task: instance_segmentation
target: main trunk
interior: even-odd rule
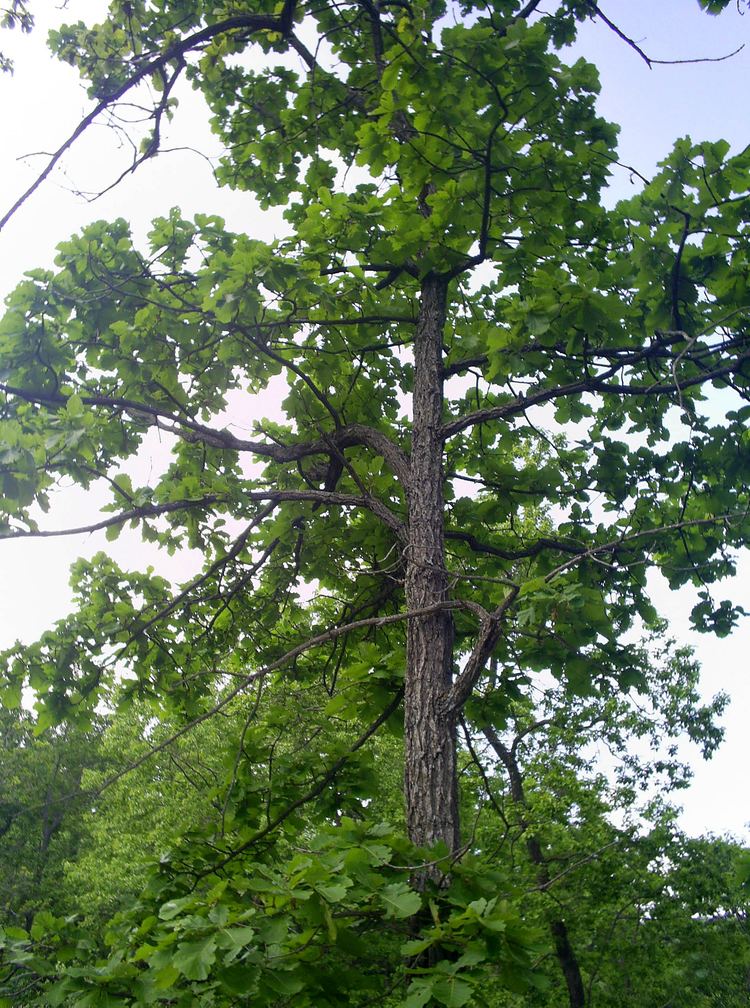
[[[405,796],[408,831],[412,842],[425,846],[442,840],[452,852],[459,846],[459,825],[457,796],[455,718],[449,713],[448,698],[452,677],[453,623],[448,610],[409,620],[405,693]],[[441,430],[443,419],[443,383],[442,352],[446,305],[446,281],[437,277],[426,277],[422,285],[420,314],[415,337],[411,475],[408,499],[409,540],[406,555],[406,604],[410,610],[433,606],[447,600],[448,590],[444,553],[443,505],[443,449]],[[426,874],[438,880],[441,873],[437,869]]]

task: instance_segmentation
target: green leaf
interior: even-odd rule
[[[432,993],[435,999],[448,1008],[460,1008],[471,1000],[473,995],[473,989],[468,983],[456,977],[451,977],[436,981],[432,987]]]
[[[330,903],[338,903],[345,899],[347,892],[351,885],[351,881],[347,880],[339,883],[323,884],[316,884],[315,889]]]
[[[198,941],[180,943],[173,957],[173,964],[176,969],[189,980],[205,980],[209,976],[211,967],[216,959],[216,942],[214,938],[208,938]]]
[[[154,985],[157,990],[166,990],[174,986],[180,975],[180,970],[173,964],[169,964],[156,971],[154,978]]]
[[[221,933],[221,939],[222,947],[228,947],[235,951],[244,948],[252,942],[256,935],[256,931],[253,927],[247,926],[225,928]]]
[[[519,597],[523,597],[541,590],[548,587],[547,577],[542,576],[529,579],[522,584],[519,591]]]
[[[77,394],[73,394],[66,400],[66,412],[69,417],[73,418],[77,418],[83,415],[84,407],[81,397]]]
[[[406,1000],[404,1002],[404,1008],[422,1008],[429,1003],[432,997],[432,988],[427,982],[423,981],[412,982],[409,988]]]
[[[195,904],[192,897],[183,897],[185,898],[165,902],[159,909],[159,918],[166,921],[174,919],[188,907]]]
[[[421,897],[404,882],[396,882],[385,886],[380,891],[378,895],[386,910],[386,916],[398,919],[402,919],[412,916],[417,913],[421,906]]]

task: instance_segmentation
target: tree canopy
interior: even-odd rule
[[[93,108],[4,220],[17,211],[89,124],[132,103],[146,108],[148,127],[129,169],[158,154],[183,76],[202,94],[223,149],[216,180],[283,211],[287,230],[276,238],[233,231],[208,212],[189,220],[168,206],[140,245],[124,220],[95,223],[60,245],[54,268],[31,271],[10,296],[0,327],[0,539],[133,529],[155,547],[153,565],[125,570],[104,552],[73,567],[74,610],[34,644],[18,644],[3,653],[0,698],[11,709],[33,690],[38,733],[63,723],[85,730],[106,708],[147,710],[154,757],[215,718],[235,732],[220,827],[186,834],[153,872],[139,902],[112,927],[88,960],[41,997],[72,1005],[253,1005],[482,1004],[486,981],[501,990],[540,991],[534,929],[551,926],[571,1006],[589,1004],[580,966],[563,963],[572,938],[564,918],[524,914],[518,879],[475,834],[471,817],[492,801],[492,777],[504,766],[517,810],[527,804],[512,746],[517,720],[546,722],[544,704],[656,695],[649,654],[633,640],[661,627],[647,580],[651,571],[698,591],[692,620],[698,630],[728,634],[743,609],[714,593],[748,539],[750,150],[682,138],[636,195],[609,208],[603,194],[617,169],[617,128],[598,115],[596,66],[563,58],[581,23],[592,19],[649,58],[593,0],[445,4],[391,0],[330,4],[115,0],[102,24],[62,26],[50,43],[87,80]],[[105,511],[65,530],[54,523],[56,490],[70,484],[107,491]],[[159,572],[158,548],[201,558],[194,578],[176,586]],[[539,888],[550,889],[556,875],[530,821],[522,827]],[[671,712],[699,736],[711,727],[683,698]],[[281,399],[285,421],[263,420],[264,395]],[[71,956],[62,930],[48,964]],[[479,783],[469,781],[462,758],[472,750]],[[392,793],[402,769],[403,820]],[[729,3],[701,3],[714,14]]]

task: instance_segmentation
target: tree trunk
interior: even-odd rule
[[[570,1008],[585,1008],[586,1002],[585,991],[579,963],[570,941],[568,930],[564,920],[553,914],[547,914],[547,920],[555,948],[555,954],[566,984]],[[484,732],[485,736],[505,767],[509,779],[511,798],[521,811],[520,824],[523,830],[527,831],[531,828],[525,816],[527,805],[521,772],[513,747],[507,748],[492,727],[485,727]],[[531,861],[538,869],[538,878],[540,886],[545,888],[549,886],[550,876],[547,861],[538,837],[533,833],[527,833],[526,846]]]
[[[452,852],[459,847],[459,826],[456,769],[456,726],[447,704],[452,678],[453,620],[446,610],[408,621],[405,697],[405,793],[407,824],[410,840],[423,847],[442,840]],[[409,540],[406,555],[406,603],[409,610],[432,606],[447,600],[448,588],[444,554],[443,444],[441,434],[443,419],[443,381],[442,352],[446,305],[447,280],[429,275],[422,284],[420,313],[415,336],[411,477],[408,493]],[[421,879],[439,881],[443,873],[436,867]]]

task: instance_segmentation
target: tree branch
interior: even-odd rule
[[[332,491],[311,490],[292,490],[250,491],[245,495],[246,499],[277,503],[285,501],[309,502],[320,505],[326,504],[359,508],[370,511],[378,517],[402,539],[406,540],[405,525],[385,504],[368,494],[360,496]]]
[[[549,582],[559,575],[572,567],[581,560],[594,557],[606,552],[615,552],[636,539],[656,537],[665,533],[679,531],[689,528],[707,527],[721,523],[728,523],[735,519],[747,520],[749,516],[748,510],[729,512],[712,517],[676,522],[635,532],[600,545],[590,547],[584,550],[577,556],[557,566],[545,576],[545,581]]]
[[[513,586],[500,605],[491,613],[486,614],[482,620],[476,641],[463,670],[455,680],[449,694],[447,706],[451,716],[456,717],[462,710],[493,651],[500,636],[502,619],[519,594],[520,586]]]
[[[541,4],[542,0],[530,0],[518,14],[514,20],[528,19],[531,15]]]
[[[331,439],[340,448],[365,446],[384,458],[394,474],[405,487],[409,484],[410,462],[405,452],[380,431],[362,424],[353,424],[342,427],[328,435],[328,440],[322,438],[289,446],[249,441],[238,438],[229,431],[216,429],[156,406],[124,398],[83,393],[79,396],[84,405],[105,408],[151,419],[154,426],[187,440],[226,450],[251,453],[280,463],[297,461],[315,454],[329,454]],[[19,398],[23,401],[53,409],[60,409],[66,405],[68,397],[57,391],[28,390],[0,382],[0,392]]]
[[[744,49],[744,43],[731,52],[719,57],[707,57],[688,59],[666,60],[649,57],[641,47],[602,12],[601,8],[593,0],[589,0],[589,7],[595,15],[599,17],[618,37],[637,53],[650,69],[655,65],[674,65],[721,62],[733,57]]]
[[[606,379],[602,378],[595,380],[584,379],[549,389],[541,389],[528,396],[520,395],[510,402],[500,406],[484,408],[459,417],[443,427],[442,435],[445,440],[472,426],[494,420],[508,419],[526,411],[529,407],[542,404],[569,395],[596,390],[599,382]],[[619,367],[610,369],[607,377],[616,373]]]
[[[364,746],[367,742],[397,709],[403,697],[403,689],[400,689],[378,718],[359,736],[346,753],[336,760],[319,781],[305,793],[297,798],[253,835],[208,869],[198,875],[198,879],[219,870],[235,858],[267,836],[292,814],[297,809],[319,796],[325,788],[335,777],[354,753]]]
[[[650,345],[638,355],[640,359],[666,354],[669,347],[689,338],[683,330],[657,330],[652,338]],[[634,362],[633,347],[603,347],[591,351],[591,355],[596,359],[620,366]],[[485,366],[489,361],[489,354],[479,354],[459,360],[445,367],[443,372],[445,379],[460,374],[472,368]],[[561,354],[564,347],[562,343],[552,347],[533,342],[529,342],[520,347],[513,347],[500,351],[501,354],[508,353],[521,354],[541,352]],[[565,359],[583,364],[585,359],[582,355],[573,355],[565,353]]]
[[[454,530],[445,530],[445,539],[464,542],[475,552],[495,556],[505,560],[512,561],[537,556],[543,549],[550,549],[573,554],[577,556],[586,552],[585,547],[567,543],[548,538],[540,538],[531,545],[523,549],[517,550],[504,550],[482,542],[476,538],[473,534]]]
[[[79,124],[51,156],[44,168],[0,220],[0,232],[16,212],[39,188],[65,154],[96,119],[140,83],[173,61],[182,59],[190,51],[196,49],[217,36],[235,31],[244,31],[250,34],[265,30],[278,32],[285,36],[289,33],[294,4],[286,3],[280,17],[258,14],[239,15],[227,18],[194,33],[168,47],[164,52],[145,63],[122,84],[109,94],[103,97],[89,113],[80,120]]]
[[[502,405],[478,410],[460,417],[443,427],[443,438],[447,439],[468,428],[488,421],[509,419],[523,413],[530,407],[540,405],[570,395],[586,393],[614,393],[624,396],[650,396],[676,393],[680,395],[687,388],[713,381],[725,379],[739,369],[741,365],[750,359],[750,350],[740,354],[730,363],[676,383],[656,383],[649,385],[609,384],[609,379],[621,368],[639,363],[650,354],[650,347],[642,353],[617,363],[599,375],[552,388],[540,389],[527,396],[518,396],[510,402]]]
[[[115,783],[225,708],[252,684],[293,661],[298,657],[308,651],[337,639],[356,630],[372,627],[377,628],[433,614],[438,611],[462,609],[476,611],[477,607],[459,600],[449,600],[425,608],[383,616],[364,618],[331,628],[312,637],[291,649],[277,659],[257,671],[242,677],[237,685],[208,710],[199,715],[159,744],[152,747],[142,756],[106,779],[97,788],[85,793],[85,797],[96,798]],[[82,797],[79,792],[54,799],[55,803],[68,801]],[[21,811],[27,812],[40,810],[44,806],[28,806]]]
[[[23,538],[49,538],[92,533],[134,520],[157,516],[175,511],[206,507],[226,499],[214,494],[195,500],[182,500],[160,504],[145,504],[92,524],[64,529],[16,529],[0,530],[0,540]]]

